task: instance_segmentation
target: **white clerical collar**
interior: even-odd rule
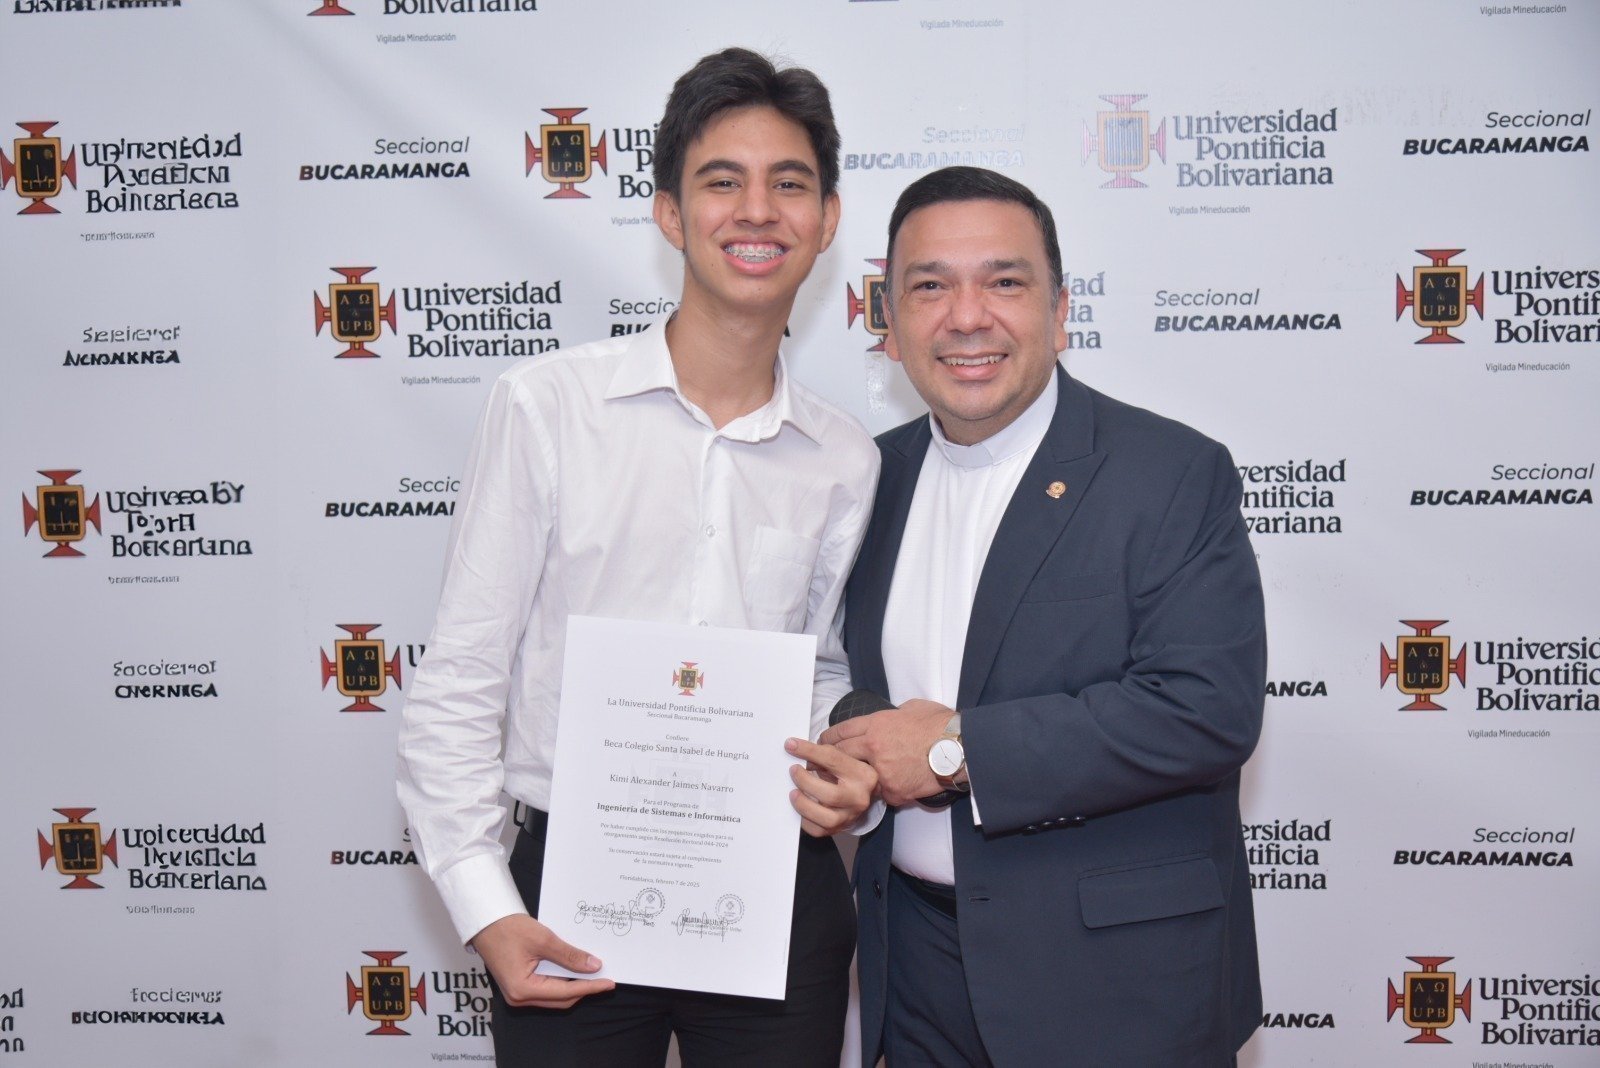
[[[930,414],[930,426],[934,444],[951,464],[965,468],[982,468],[1001,462],[1037,445],[1048,429],[1054,415],[1058,393],[1057,375],[1052,371],[1044,390],[1014,421],[984,440],[969,446],[954,443],[945,436],[937,420]]]

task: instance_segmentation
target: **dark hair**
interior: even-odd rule
[[[894,246],[897,234],[906,217],[915,210],[940,203],[979,200],[991,200],[1018,204],[1030,211],[1040,228],[1052,280],[1052,305],[1058,299],[1064,278],[1062,259],[1054,220],[1050,208],[1024,185],[995,171],[967,166],[952,166],[933,171],[914,182],[903,191],[896,203],[889,221],[885,276],[891,283],[886,291],[892,293]]]
[[[729,48],[702,58],[674,84],[655,135],[653,169],[655,190],[678,195],[687,149],[714,119],[727,110],[751,106],[768,106],[805,128],[818,161],[822,197],[834,192],[838,183],[840,137],[834,120],[828,90],[811,70],[795,67],[779,70],[768,58],[745,48]]]

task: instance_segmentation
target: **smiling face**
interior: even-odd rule
[[[995,200],[940,201],[907,214],[893,242],[891,299],[884,304],[891,331],[886,339],[886,354],[900,363],[947,437],[960,444],[977,444],[1010,424],[1041,394],[1055,368],[1058,353],[1066,348],[1067,295],[1054,289],[1041,231],[1031,212],[1019,204]]]
[[[685,255],[684,306],[703,304],[708,312],[719,315],[763,314],[787,317],[797,291],[819,253],[831,244],[840,214],[837,194],[822,197],[816,155],[805,129],[769,106],[752,106],[727,111],[711,121],[686,152],[679,194],[658,193],[654,205],[655,219],[665,237]]]

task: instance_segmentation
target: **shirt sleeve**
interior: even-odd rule
[[[852,688],[848,660],[843,644],[844,588],[862,543],[874,499],[879,467],[878,450],[869,444],[856,470],[841,487],[842,505],[824,535],[810,585],[808,599],[807,632],[817,635],[811,739],[815,740],[827,729],[830,710]]]
[[[502,729],[515,659],[528,620],[553,527],[556,502],[555,450],[547,428],[516,378],[503,377],[496,382],[480,418],[463,477],[447,551],[443,588],[434,628],[405,703],[399,739],[398,794],[408,818],[418,858],[436,885],[459,935],[465,943],[497,918],[527,912],[509,871],[500,838],[507,814],[503,799]]]

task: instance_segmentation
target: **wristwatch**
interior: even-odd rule
[[[955,712],[949,719],[940,738],[933,743],[928,752],[928,763],[936,779],[947,790],[954,790],[964,793],[970,791],[969,783],[956,783],[955,778],[965,766],[966,759],[961,737],[960,712]]]

